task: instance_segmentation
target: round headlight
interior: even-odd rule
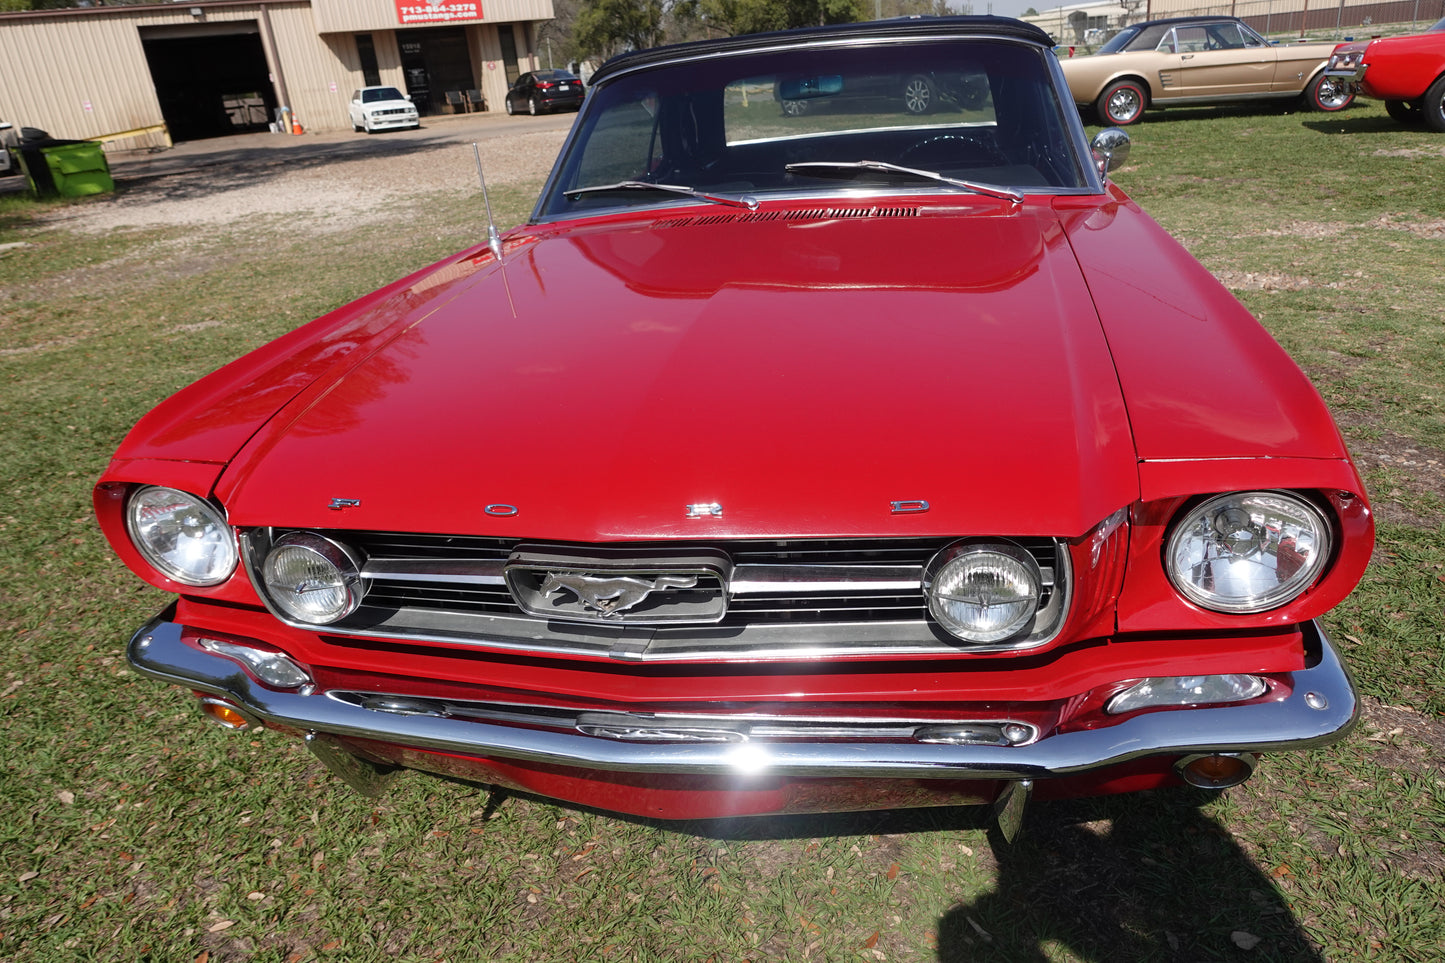
[[[1312,585],[1324,568],[1331,550],[1331,530],[1322,513],[1306,500],[1286,492],[1256,491],[1220,495],[1203,502],[1178,521],[1165,549],[1169,579],[1184,596],[1208,610],[1239,614],[1263,612],[1291,601]]]
[[[178,582],[197,587],[216,585],[230,577],[236,567],[238,555],[234,534],[218,511],[204,499],[175,489],[151,486],[136,490],[127,504],[125,517],[128,532],[134,545],[147,562],[163,575]]]
[[[356,610],[365,594],[365,583],[360,574],[360,564],[347,548],[322,536],[310,533],[290,533],[278,539],[266,557],[262,567],[262,578],[270,599],[288,616],[297,621],[312,624],[329,624],[344,618]]]
[[[1039,604],[1042,588],[1042,577],[1038,566],[1031,555],[1017,544],[1003,543],[957,543],[936,555],[925,570],[924,585],[931,614],[946,631],[963,640],[975,643],[999,642],[1017,636],[1032,623]]]

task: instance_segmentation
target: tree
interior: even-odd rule
[[[551,61],[548,66],[564,65],[583,59],[583,52],[579,49],[575,39],[576,23],[582,7],[581,0],[553,0],[553,19],[541,22],[537,30],[537,49],[546,52]]]
[[[603,59],[617,53],[632,49],[642,49],[658,45],[663,42],[664,0],[583,0],[583,4],[576,17],[574,39],[580,52]]]
[[[691,0],[685,4],[680,4],[677,11],[679,19],[696,19],[729,35],[736,35],[811,26],[854,22],[863,18],[867,0]]]
[[[1033,7],[1026,8],[1021,15],[1023,17],[1039,16],[1038,11]]]

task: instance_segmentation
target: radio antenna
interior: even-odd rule
[[[480,155],[479,144],[472,142],[477,172],[486,209],[488,246],[499,263],[503,260],[503,248],[501,238],[494,220],[487,190]]]

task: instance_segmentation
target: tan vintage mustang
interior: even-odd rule
[[[1082,108],[1094,108],[1101,123],[1123,126],[1137,122],[1147,108],[1225,104],[1255,100],[1302,99],[1305,104],[1321,111],[1337,111],[1351,104],[1354,95],[1346,83],[1323,72],[1335,45],[1331,43],[1271,44],[1239,19],[1228,17],[1193,17],[1149,21],[1126,26],[1093,56],[1061,57],[1061,62],[1074,102]]]

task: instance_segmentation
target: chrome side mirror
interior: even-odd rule
[[[1122,128],[1112,127],[1100,131],[1091,142],[1091,152],[1101,177],[1105,177],[1110,172],[1122,166],[1126,161],[1130,152],[1131,142],[1129,135]]]

